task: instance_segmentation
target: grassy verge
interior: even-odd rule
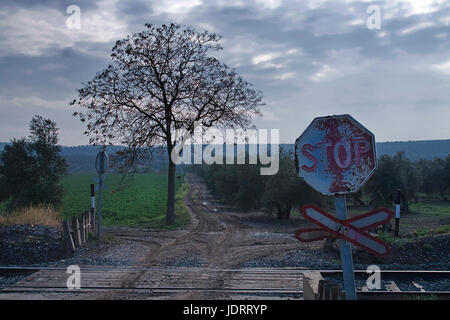
[[[176,202],[175,206],[176,214],[176,224],[169,227],[165,227],[165,215],[167,199],[167,176],[163,174],[151,173],[137,174],[134,179],[121,184],[121,176],[111,175],[107,176],[105,182],[106,188],[103,192],[103,208],[102,212],[103,220],[105,226],[117,226],[136,227],[158,229],[170,229],[177,228],[189,222],[189,216],[184,206],[183,199],[188,187],[177,179],[176,188]],[[78,214],[89,208],[90,202],[90,184],[94,182],[94,175],[70,175],[63,180],[65,191],[62,212],[64,217],[70,217]]]
[[[421,201],[417,202],[418,203],[413,202],[409,204],[411,214],[424,216],[437,217],[450,217],[450,202],[438,201],[440,200],[434,201],[429,200],[425,201]]]

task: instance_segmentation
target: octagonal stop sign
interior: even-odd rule
[[[295,157],[297,172],[309,185],[319,192],[325,195],[347,194],[357,192],[360,187],[365,184],[374,172],[377,166],[374,135],[350,115],[340,115],[315,118],[295,143]]]

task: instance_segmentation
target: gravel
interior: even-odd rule
[[[385,291],[392,281],[394,281],[398,288],[402,291],[420,291],[420,287],[419,288],[413,284],[413,281],[424,289],[426,291],[450,291],[450,279],[435,279],[437,280],[430,279],[424,280],[419,278],[410,280],[402,279],[396,279],[392,278],[384,279],[381,278],[381,284],[380,289],[373,289],[369,291]],[[357,276],[355,279],[355,285],[357,290],[361,290],[366,284],[367,278],[364,278],[364,276]],[[340,275],[338,276],[325,275],[324,277],[325,279],[336,283],[342,287],[342,279]]]
[[[285,233],[265,232],[250,232],[248,236],[249,236],[250,239],[255,240],[286,240],[293,241],[297,241],[293,238],[292,233]]]
[[[207,265],[205,261],[201,258],[197,256],[191,256],[189,257],[183,257],[176,260],[169,261],[163,265],[173,267],[203,267]]]
[[[65,253],[63,237],[59,229],[53,227],[38,225],[15,225],[13,226],[6,226],[0,227],[0,265],[23,265],[39,263],[61,259],[65,257]]]
[[[5,285],[13,285],[13,284],[27,276],[29,275],[14,275],[12,276],[0,276],[0,286]]]
[[[341,269],[341,265],[340,260],[330,256],[323,251],[323,249],[313,249],[311,250],[301,250],[291,251],[275,257],[255,259],[247,262],[243,264],[243,267],[303,267],[315,270],[326,270]],[[400,263],[382,264],[377,264],[381,269],[390,270],[449,270],[449,264],[447,260],[443,262],[426,263],[416,264],[404,264]],[[367,263],[368,264],[354,264],[354,269],[365,270],[371,264]]]

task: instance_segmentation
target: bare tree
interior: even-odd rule
[[[213,57],[207,54],[208,50],[216,51],[223,49],[219,43],[220,36],[206,31],[200,32],[174,24],[157,27],[146,23],[146,29],[116,42],[111,55],[113,63],[78,90],[78,97],[70,103],[82,108],[82,112],[73,114],[79,116],[81,121],[88,123],[86,133],[90,138],[90,143],[96,144],[117,143],[127,145],[126,149],[121,153],[127,166],[132,166],[142,159],[150,148],[166,146],[169,158],[168,171],[168,196],[166,218],[166,225],[174,224],[175,175],[176,167],[170,156],[173,149],[179,142],[172,131],[181,129],[192,133],[196,122],[205,127],[249,128],[253,115],[260,115],[259,107],[263,105],[261,92],[256,90],[233,70]]]

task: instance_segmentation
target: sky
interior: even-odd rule
[[[157,25],[174,22],[200,30],[206,29],[221,35],[223,49],[217,57],[235,70],[264,94],[263,118],[255,118],[254,124],[261,129],[280,129],[280,143],[293,143],[315,117],[348,113],[374,133],[377,141],[390,141],[444,139],[450,139],[450,0],[371,1],[335,0],[331,1],[321,0],[153,0],[132,1],[106,0],[60,0],[34,1],[0,0],[0,141],[27,136],[29,120],[36,114],[52,119],[60,128],[60,143],[64,145],[88,145],[88,137],[83,135],[84,127],[77,117],[72,116],[74,109],[68,103],[77,96],[75,91],[110,64],[111,49],[116,41],[133,32],[143,31],[145,22]],[[79,20],[73,19],[78,13],[72,6],[79,8]]]

